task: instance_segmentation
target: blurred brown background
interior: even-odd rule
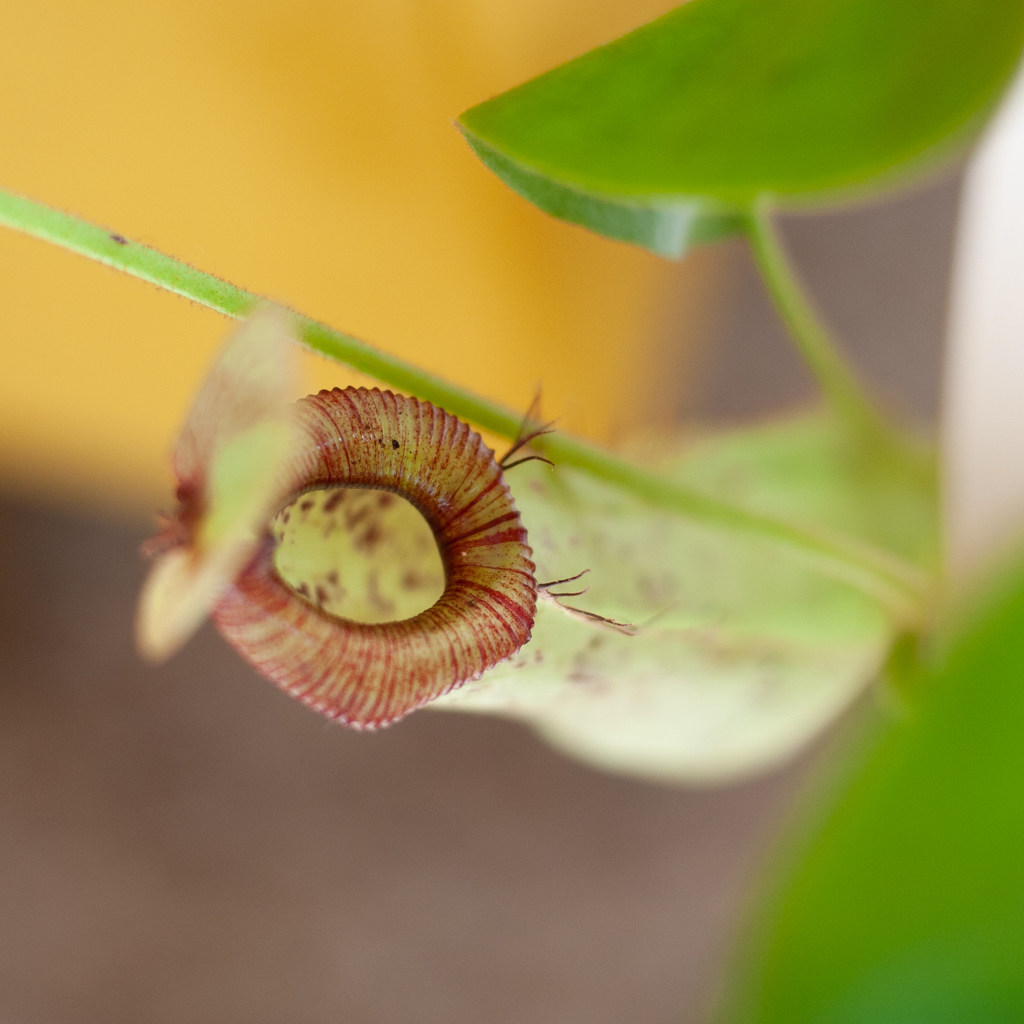
[[[146,529],[140,511],[166,499],[164,455],[204,364],[226,327],[219,317],[9,232],[0,240],[0,809],[0,1022],[341,1022],[543,1024],[701,1021],[762,859],[809,771],[809,758],[763,779],[718,790],[686,792],[602,775],[566,760],[511,723],[424,712],[377,736],[330,727],[256,677],[208,629],[165,668],[145,669],[132,651],[130,630]],[[0,83],[6,99],[0,182],[158,245],[517,406],[543,381],[547,411],[569,428],[609,440],[636,426],[763,415],[812,398],[812,385],[789,348],[741,243],[730,243],[673,266],[548,220],[500,186],[469,154],[448,122],[464,107],[673,6],[526,2],[260,3],[74,3],[45,0],[0,11]],[[814,293],[881,395],[919,424],[934,422],[957,182],[953,177],[874,208],[786,221],[786,237]],[[310,384],[338,383],[337,372],[310,361]]]

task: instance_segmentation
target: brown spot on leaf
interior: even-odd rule
[[[385,614],[390,613],[394,606],[393,602],[384,597],[380,592],[378,574],[372,573],[368,576],[367,583],[367,596],[371,604]]]
[[[382,538],[381,530],[377,520],[372,520],[364,531],[356,540],[354,546],[356,550],[363,552],[367,554],[371,554],[380,542]]]
[[[345,498],[347,492],[343,489],[336,489],[328,497],[323,506],[324,513],[331,513]]]
[[[351,510],[346,510],[345,519],[346,527],[349,532],[354,532],[354,528],[360,524],[370,513],[370,509],[365,505],[353,511]]]

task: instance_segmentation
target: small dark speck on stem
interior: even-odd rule
[[[116,243],[120,245],[128,245],[128,239],[121,235],[116,233],[111,233],[109,237]]]

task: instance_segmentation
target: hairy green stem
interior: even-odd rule
[[[696,492],[633,465],[596,446],[559,432],[542,439],[544,453],[558,464],[577,467],[627,490],[651,504],[712,526],[738,531],[786,546],[815,562],[823,571],[846,580],[890,604],[908,610],[920,605],[925,582],[919,570],[888,554],[843,537],[830,536],[758,514]],[[37,202],[0,190],[0,223],[88,257],[235,318],[246,317],[264,299],[151,248]],[[522,427],[521,415],[317,321],[298,315],[301,340],[310,348],[386,384],[425,399],[494,434],[514,440]]]
[[[813,309],[786,257],[785,251],[765,209],[757,208],[748,219],[748,236],[754,256],[767,287],[798,349],[816,377],[826,397],[838,415],[858,433],[870,440],[894,443],[896,438],[888,424],[867,396],[856,374],[840,353],[838,346]]]

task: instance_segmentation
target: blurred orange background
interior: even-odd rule
[[[0,152],[0,185],[90,219],[289,305],[518,409],[543,385],[545,415],[560,417],[560,427],[609,441],[631,427],[671,418],[690,357],[685,325],[708,296],[717,272],[712,253],[674,265],[551,220],[510,192],[473,157],[451,122],[463,109],[674,7],[673,0],[597,0],[332,0],[173,0],[141,4],[127,0],[36,0],[4,4],[0,18],[0,86],[4,100]],[[206,364],[230,325],[220,316],[38,241],[3,230],[0,234],[0,485],[39,494],[132,510],[167,501],[167,453]],[[309,390],[353,381],[347,369],[308,357]]]

